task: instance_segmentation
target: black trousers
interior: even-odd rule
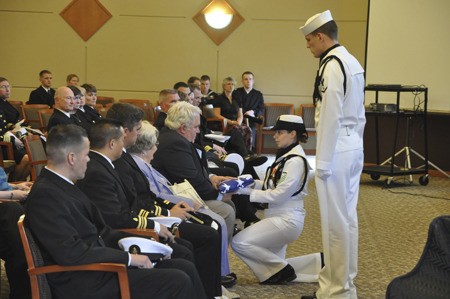
[[[183,259],[170,259],[159,262],[153,269],[140,269],[133,267],[128,268],[128,277],[130,288],[131,298],[135,299],[158,298],[206,299],[202,284],[197,271],[193,263]],[[79,272],[71,272],[69,276],[61,277],[68,274],[51,274],[47,276],[52,290],[53,297],[57,299],[96,299],[101,298],[116,299],[120,299],[120,291],[116,274],[105,272],[81,271]]]
[[[23,208],[20,203],[12,202],[4,202],[0,204],[0,258],[4,260],[6,272],[10,286],[10,299],[16,298],[20,299],[25,298],[31,298],[30,280],[27,271],[27,265],[22,244],[19,233],[17,223],[19,218],[24,212]]]
[[[221,237],[219,232],[209,226],[194,223],[182,222],[179,226],[180,237],[191,242],[194,248],[195,264],[204,287],[208,299],[217,296],[221,296]]]

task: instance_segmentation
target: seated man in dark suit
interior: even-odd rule
[[[3,77],[0,77],[0,141],[11,142],[13,146],[14,159],[16,163],[13,174],[14,174],[14,180],[19,181],[26,181],[26,180],[30,173],[29,158],[23,143],[17,136],[18,131],[22,132],[22,128],[19,122],[22,120],[19,113],[8,101],[11,95],[11,91],[12,87],[7,79]],[[3,157],[7,157],[6,148],[2,147]]]
[[[108,119],[113,119],[119,121],[123,126],[125,133],[123,148],[125,149],[119,159],[113,161],[127,194],[131,194],[132,199],[136,197],[139,207],[144,209],[155,215],[174,216],[183,219],[188,219],[192,215],[188,213],[194,210],[185,202],[179,202],[175,204],[157,197],[150,189],[149,183],[146,177],[127,150],[134,145],[135,145],[138,133],[142,125],[143,111],[138,107],[125,103],[116,103],[111,106],[106,115]],[[220,233],[209,226],[186,222],[182,222],[178,227],[182,238],[190,241],[193,245],[196,265],[205,287],[207,295],[218,296],[221,290],[220,285],[220,271],[221,265],[220,260],[221,246]]]
[[[170,210],[156,204],[156,195],[154,198],[146,197],[147,205],[138,199],[134,190],[133,180],[129,182],[123,180],[124,176],[133,176],[127,170],[118,167],[112,163],[120,159],[123,147],[127,145],[124,136],[124,130],[119,122],[108,117],[93,125],[90,132],[91,148],[90,156],[91,161],[88,165],[85,178],[76,183],[99,208],[103,214],[107,223],[114,227],[122,228],[133,227],[140,227],[155,228],[163,238],[172,237],[170,233],[165,226],[146,218],[160,215],[177,217],[185,220],[191,215],[186,212],[193,210],[185,203],[181,202],[176,205],[171,204]],[[195,262],[208,297],[212,297],[221,295],[220,280],[220,237],[217,231],[209,227],[191,223],[183,222],[178,226],[182,239],[177,239],[178,244],[185,240],[192,242],[194,249]],[[110,110],[116,105],[129,107],[141,112],[137,118],[137,127],[140,127],[140,121],[142,116],[142,110],[129,104],[115,103]]]
[[[200,121],[200,109],[186,102],[180,102],[169,109],[165,123],[166,126],[162,128],[159,138],[159,149],[155,154],[152,165],[172,183],[180,183],[187,179],[211,210],[223,217],[226,222],[230,241],[233,233],[235,220],[235,213],[234,206],[228,196],[223,196],[217,191],[217,187],[226,177],[214,175],[210,175],[205,167],[206,163],[206,158],[204,152],[194,146],[195,136],[199,133]]]
[[[47,127],[47,132],[49,132],[51,128],[57,125],[62,124],[73,124],[78,125],[74,118],[71,117],[71,112],[74,108],[74,93],[69,87],[63,86],[57,89],[55,95],[55,108],[53,113],[49,120]]]
[[[159,113],[158,117],[155,121],[154,126],[159,130],[161,130],[164,125],[165,120],[167,116],[167,111],[175,104],[180,100],[180,97],[178,93],[175,89],[165,89],[160,92],[159,97],[159,103],[161,110]]]
[[[132,298],[206,298],[197,272],[192,264],[185,260],[169,259],[158,262],[154,267],[148,256],[128,253],[120,250],[117,243],[121,238],[133,235],[114,230],[106,225],[100,212],[84,193],[74,185],[72,181],[83,179],[89,158],[89,142],[85,130],[75,125],[60,125],[53,128],[49,133],[47,144],[48,163],[36,181],[28,197],[26,209],[26,222],[39,245],[46,264],[75,265],[102,262],[122,263],[130,266],[128,274]],[[80,271],[49,274],[47,278],[55,298],[120,298],[116,275],[106,272],[97,272]]]
[[[18,218],[23,214],[23,208],[21,204],[16,202],[6,202],[0,202],[0,258],[5,261],[5,266],[10,288],[10,299],[24,299],[31,298],[31,294],[30,283],[27,271],[27,265],[17,225]]]
[[[52,80],[52,73],[48,70],[42,70],[39,74],[39,79],[41,83],[41,86],[31,92],[27,104],[45,104],[51,107],[55,104],[54,98],[55,96],[55,89],[51,88]]]

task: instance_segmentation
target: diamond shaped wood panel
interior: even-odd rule
[[[206,22],[204,14],[209,4],[205,5],[193,18],[193,19],[202,30],[213,40],[216,45],[220,45],[226,38],[242,24],[245,20],[241,14],[235,9],[233,7],[230,3],[227,2],[234,16],[230,24],[226,27],[222,29],[215,29],[209,26]]]
[[[84,41],[88,40],[109,20],[112,16],[108,10],[97,0],[73,0],[60,14],[63,19],[73,28]]]

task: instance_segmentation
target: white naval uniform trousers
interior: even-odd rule
[[[319,289],[316,294],[319,299],[342,298],[357,299],[356,288],[353,281],[357,273],[358,245],[358,233],[357,206],[360,177],[363,165],[363,132],[365,123],[364,100],[364,84],[363,69],[355,58],[343,47],[340,46],[331,50],[327,55],[334,55],[340,58],[343,63],[347,82],[345,95],[343,87],[343,74],[338,62],[333,59],[326,65],[320,90],[322,94],[322,101],[317,103],[316,110],[317,144],[316,157],[316,185],[320,207],[322,238],[325,266],[320,273],[319,280]],[[330,176],[323,179],[318,176],[319,170],[332,171]]]
[[[246,228],[234,237],[231,245],[234,251],[252,270],[260,282],[265,281],[289,264],[285,257],[288,243],[295,241],[301,233],[303,228],[305,213],[303,206],[303,197],[307,195],[306,186],[298,195],[290,196],[299,190],[303,182],[304,166],[302,157],[295,157],[286,161],[283,170],[283,174],[278,183],[276,188],[265,190],[252,190],[250,194],[250,202],[256,202],[269,203],[269,207],[265,211],[264,219]],[[307,282],[316,281],[320,270],[320,253],[294,258],[292,264],[299,278]],[[279,159],[290,154],[297,154],[305,157],[305,153],[299,144]],[[262,181],[256,181],[254,189],[262,189]]]

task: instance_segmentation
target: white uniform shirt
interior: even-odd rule
[[[289,158],[284,165],[283,173],[276,187],[272,186],[272,189],[266,190],[261,190],[263,186],[263,181],[256,179],[254,189],[250,194],[250,201],[253,202],[269,203],[269,209],[303,208],[303,197],[307,195],[307,186],[305,185],[304,189],[297,195],[291,196],[301,188],[303,182],[305,166],[304,168],[303,158],[298,157]],[[279,161],[285,157],[292,154],[300,155],[306,157],[304,151],[300,145],[298,145],[276,160]],[[308,170],[312,168],[307,164]]]
[[[316,168],[323,170],[330,170],[335,152],[341,152],[363,148],[363,136],[364,126],[366,121],[364,107],[364,70],[354,56],[351,55],[342,45],[331,50],[324,58],[333,55],[337,56],[343,63],[346,76],[347,84],[346,92],[344,96],[344,77],[339,63],[334,59],[330,60],[326,65],[323,74],[323,82],[318,88],[322,95],[322,101],[317,101],[316,112],[317,147],[316,158]]]

